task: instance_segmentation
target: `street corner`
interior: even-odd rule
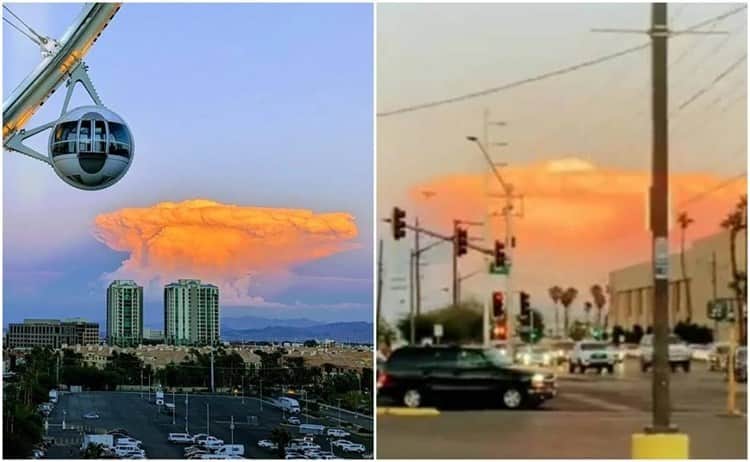
[[[440,416],[440,411],[436,408],[418,408],[396,407],[377,407],[377,416],[387,416],[410,417],[421,417]]]

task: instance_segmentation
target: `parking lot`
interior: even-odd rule
[[[61,395],[60,400],[50,416],[49,435],[68,445],[53,447],[48,454],[49,458],[64,458],[79,457],[80,435],[85,432],[103,432],[119,428],[126,430],[135,438],[142,441],[147,458],[182,458],[184,446],[167,443],[168,433],[186,432],[193,434],[208,433],[230,443],[245,445],[245,458],[273,458],[277,456],[273,452],[258,448],[257,441],[270,438],[271,430],[280,425],[284,416],[281,410],[266,402],[262,403],[257,398],[208,395],[187,395],[187,405],[185,394],[165,394],[165,403],[175,403],[175,415],[162,413],[156,403],[154,394],[131,392],[81,392]],[[361,456],[346,454],[331,446],[330,441],[337,439],[315,436],[316,442],[323,450],[333,451],[337,456],[358,458]],[[301,415],[302,423],[321,424],[327,427],[338,427],[336,416],[322,420]],[[353,434],[345,439],[365,445],[367,454],[372,454],[372,436],[360,436]],[[297,426],[283,425],[294,438],[299,436]],[[96,412],[100,419],[84,419],[83,415],[89,412]],[[66,431],[60,427],[65,417]],[[230,427],[234,419],[234,430]]]

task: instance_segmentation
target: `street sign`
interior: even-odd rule
[[[444,332],[443,331],[443,325],[441,324],[434,324],[433,327],[433,331],[434,337],[438,338],[438,339],[442,337]]]
[[[491,274],[495,274],[508,275],[510,271],[510,264],[507,264],[503,266],[496,266],[494,262],[492,262],[489,266],[489,273]]]
[[[707,317],[712,320],[721,321],[734,322],[735,318],[734,299],[725,298],[723,299],[716,299],[712,300],[707,303]]]
[[[668,279],[669,273],[669,250],[667,237],[657,237],[654,242],[654,279]]]

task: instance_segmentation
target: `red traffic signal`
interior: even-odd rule
[[[493,315],[495,319],[502,318],[505,316],[504,303],[504,297],[503,293],[498,291],[499,292],[493,292],[492,301],[493,311]]]
[[[392,231],[394,240],[398,240],[406,236],[406,221],[405,223],[406,212],[398,207],[394,207],[393,209],[391,221],[392,225]]]
[[[468,233],[466,229],[457,228],[456,240],[457,250],[457,256],[461,256],[467,253],[468,249]]]
[[[497,240],[495,241],[494,258],[496,267],[502,267],[506,266],[505,244]]]

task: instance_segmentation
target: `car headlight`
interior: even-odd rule
[[[557,355],[562,357],[563,355],[564,357],[564,351],[562,350],[558,350],[557,353]]]
[[[539,386],[537,385],[542,385],[544,381],[544,377],[542,373],[537,373],[532,376],[531,381],[532,385]]]
[[[547,363],[548,361],[549,363],[550,358],[548,354],[544,354],[543,357],[543,362]]]

